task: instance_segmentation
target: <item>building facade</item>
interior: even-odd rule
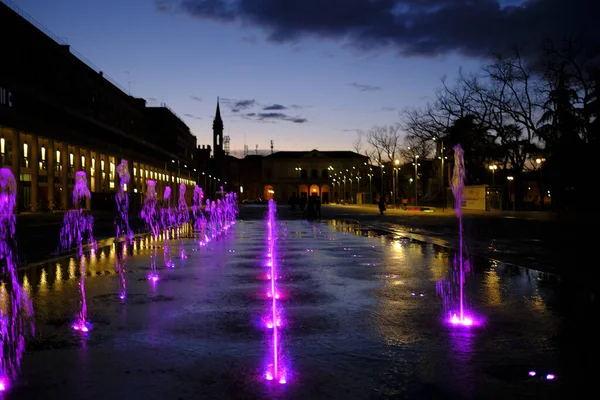
[[[364,192],[366,174],[365,167],[367,157],[351,151],[325,151],[313,150],[311,151],[279,151],[264,157],[262,164],[262,198],[266,200],[273,199],[279,202],[287,203],[290,197],[294,195],[305,199],[311,196],[318,196],[323,204],[345,200],[353,201]],[[243,186],[250,186],[246,182]]]
[[[141,202],[141,194],[146,191],[148,179],[155,179],[160,197],[167,185],[173,186],[175,193],[180,182],[193,187],[196,174],[194,156],[198,153],[195,138],[181,120],[166,107],[147,108],[145,100],[132,97],[108,79],[103,73],[87,64],[66,45],[56,41],[4,3],[0,3],[0,19],[4,32],[11,32],[3,41],[0,70],[0,166],[11,168],[18,185],[17,201],[19,210],[36,210],[45,208],[70,209],[75,172],[81,170],[86,172],[92,197],[85,203],[87,208],[115,207],[113,195],[119,185],[117,167],[122,160],[128,161],[131,180],[126,190],[133,196],[133,204]],[[186,197],[192,197],[189,189]]]

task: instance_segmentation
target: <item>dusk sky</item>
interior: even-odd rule
[[[231,137],[231,150],[241,152],[245,142],[253,153],[256,144],[264,151],[273,139],[276,150],[310,149],[333,150],[350,150],[358,129],[399,122],[399,111],[406,107],[423,104],[431,98],[443,74],[454,78],[460,66],[466,71],[476,71],[490,50],[525,38],[531,40],[578,26],[594,23],[590,12],[584,12],[587,0],[374,0],[116,0],[94,1],[68,0],[12,0],[20,7],[127,89],[129,78],[132,96],[145,98],[152,107],[164,102],[186,122],[201,143],[212,143],[212,120],[219,95],[226,134]]]

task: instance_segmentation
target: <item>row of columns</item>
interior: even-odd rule
[[[12,154],[10,167],[18,184],[17,197],[17,204],[21,205],[21,174],[29,174],[31,178],[30,199],[32,210],[36,210],[38,205],[40,189],[40,176],[45,174],[40,169],[41,156],[40,149],[44,147],[44,155],[46,166],[45,173],[47,177],[47,201],[55,204],[59,202],[63,209],[69,209],[71,205],[72,190],[76,171],[85,171],[88,179],[88,188],[93,192],[106,192],[116,191],[119,186],[119,178],[116,167],[125,159],[127,160],[130,174],[130,182],[126,190],[131,194],[136,187],[138,193],[143,194],[147,191],[147,180],[152,178],[145,176],[145,170],[152,171],[156,185],[157,192],[161,200],[164,189],[169,184],[172,188],[172,203],[178,202],[179,186],[177,182],[177,174],[166,169],[166,165],[161,168],[117,156],[111,156],[65,143],[10,129],[0,127],[0,133],[6,144],[10,141]],[[55,177],[60,177],[60,199],[55,199]],[[24,159],[24,143],[27,143],[27,164],[22,168],[22,163]],[[186,192],[186,198],[190,201],[193,194],[189,183]],[[167,181],[158,178],[155,174],[164,174],[168,177]],[[91,199],[86,199],[85,207],[91,210]],[[73,154],[73,162],[71,168],[70,155]],[[56,159],[58,150],[60,154],[60,160]],[[85,159],[82,166],[82,155]],[[69,171],[73,172],[69,178]],[[110,187],[111,180],[114,186]],[[134,175],[134,167],[137,171]]]

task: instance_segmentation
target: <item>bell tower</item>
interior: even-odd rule
[[[216,114],[213,123],[213,156],[216,161],[222,159],[223,151],[223,135],[224,127],[222,119],[220,114],[220,110],[219,99],[217,101]],[[217,161],[217,165],[219,164]]]

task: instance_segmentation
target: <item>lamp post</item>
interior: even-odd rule
[[[394,207],[397,208],[396,199],[397,201],[399,188],[398,175],[398,171],[400,170],[399,165],[400,162],[397,158],[394,163],[395,163],[395,167],[394,170],[395,174],[394,187]]]
[[[373,204],[372,193],[372,177],[373,177],[372,173],[370,173],[368,174],[369,178],[369,192],[370,190],[369,199],[371,204]]]
[[[372,167],[371,163],[370,158],[368,158],[368,162],[369,172],[367,175],[369,176],[369,198],[370,204],[373,204],[372,193]],[[365,161],[364,165],[367,166],[367,164]]]
[[[489,168],[492,172],[492,183],[494,186],[495,182],[495,172],[497,169],[498,168],[497,165],[490,165]]]
[[[543,163],[547,160],[544,158],[537,158],[536,160],[536,164],[537,164],[540,171],[540,186],[539,188],[540,192],[541,208],[543,208],[545,195],[543,179]]]
[[[509,200],[512,206],[513,212],[515,209],[515,202],[512,198],[512,192],[513,192],[512,188],[514,177],[512,176],[507,176],[508,185],[509,189]]]
[[[381,169],[381,195],[383,198],[384,194],[384,182],[383,178],[384,170],[384,166],[381,162],[381,160],[379,160]]]
[[[349,178],[350,186],[350,204],[353,204],[353,181],[352,176],[351,174]]]
[[[415,169],[415,206],[419,205],[418,204],[418,160],[419,156],[417,155],[415,155],[415,163],[414,161]]]
[[[298,200],[300,197],[300,185],[299,187],[300,178],[301,168],[299,167],[295,167],[297,182],[297,186]]]
[[[445,210],[446,204],[446,195],[445,178],[444,167],[445,159],[448,159],[447,158],[444,153],[445,149],[443,141],[443,139],[440,139],[440,156],[437,157],[441,160],[440,180],[441,184],[440,186],[441,194],[440,192],[440,197],[443,203],[442,208],[444,210]],[[435,137],[434,140],[436,140]]]

